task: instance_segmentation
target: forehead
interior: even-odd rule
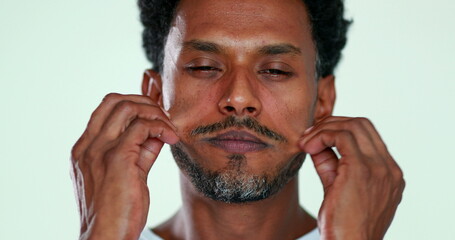
[[[174,27],[179,28],[181,41],[189,41],[195,39],[209,40],[218,43],[223,46],[240,49],[257,48],[258,46],[279,43],[288,43],[303,49],[309,49],[314,50],[314,47],[311,35],[311,29],[307,13],[304,5],[301,0],[182,0],[177,11],[174,23]]]

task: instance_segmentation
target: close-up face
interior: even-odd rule
[[[304,156],[299,149],[297,142],[307,128],[313,124],[314,113],[317,105],[317,84],[315,69],[316,51],[312,39],[310,23],[303,2],[299,0],[280,1],[276,0],[261,1],[253,0],[244,1],[228,0],[182,0],[179,5],[165,45],[162,77],[162,102],[164,109],[169,112],[181,141],[172,148],[178,164],[182,169],[199,168],[209,175],[236,183],[273,181],[277,175],[295,174],[303,161]],[[183,166],[182,162],[190,162],[191,167]],[[275,181],[275,185],[284,185]]]

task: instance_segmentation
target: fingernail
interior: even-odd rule
[[[315,126],[312,126],[310,127],[304,131],[304,134],[306,134],[310,132],[313,128]]]

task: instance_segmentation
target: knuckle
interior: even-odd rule
[[[120,100],[121,94],[115,93],[110,93],[108,94],[103,98],[102,102],[110,102],[117,101],[119,98]]]
[[[80,159],[81,153],[80,147],[79,144],[76,144],[72,147],[71,152],[71,161],[74,163]]]
[[[401,179],[400,184],[402,191],[405,189],[406,185],[406,181],[403,179]]]
[[[355,121],[363,124],[363,123],[367,123],[371,121],[367,118],[365,117],[355,117],[354,119]]]
[[[402,170],[401,169],[397,167],[398,168],[395,168],[392,172],[393,175],[395,179],[400,180],[398,181],[402,181],[404,179],[404,175]]]
[[[99,115],[100,110],[102,107],[101,105],[91,113],[89,120],[86,127],[86,132],[85,130],[84,134],[90,135],[88,136],[93,135],[93,132],[96,131],[96,127],[93,126],[96,126],[97,118]]]
[[[350,126],[354,127],[358,127],[357,128],[361,126],[362,126],[362,121],[363,121],[362,119],[364,118],[360,117],[355,117],[353,118],[348,121]]]
[[[341,139],[346,140],[353,140],[354,138],[353,134],[349,131],[347,130],[344,130],[340,131],[339,135]]]
[[[118,109],[123,112],[131,114],[132,113],[136,111],[136,105],[131,101],[126,100],[119,102],[116,107]]]
[[[373,123],[372,122],[369,118],[363,117],[358,117],[356,118],[360,125],[364,126],[365,127],[374,127]]]
[[[362,123],[358,120],[353,120],[349,122],[346,122],[345,124],[345,128],[348,129],[352,130],[353,131],[358,131],[362,129],[363,127]]]
[[[92,147],[88,147],[84,154],[84,160],[88,162],[95,162],[98,158],[99,160],[100,155],[100,151],[96,150]]]
[[[133,120],[132,125],[135,128],[145,128],[150,127],[150,122],[144,119],[139,118],[135,118],[137,119]]]
[[[148,126],[148,122],[149,123],[147,120],[143,119],[135,119],[135,123],[137,126],[144,127]]]
[[[77,141],[74,145],[71,150],[71,158],[72,162],[75,162],[79,160],[83,154],[84,150],[85,151],[83,142],[84,143],[86,140],[86,136],[87,132],[84,132],[84,133]]]

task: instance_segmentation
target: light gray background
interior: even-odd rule
[[[38,1],[0,0],[0,177],[0,239],[77,239],[79,220],[69,174],[69,154],[71,147],[82,132],[91,113],[107,92],[138,93],[143,70],[149,66],[141,49],[141,30],[135,1],[42,0]],[[387,0],[381,1],[347,0],[347,14],[356,20],[349,34],[349,42],[337,72],[338,98],[336,108],[336,115],[361,116],[369,117],[380,131],[391,152],[404,170],[407,186],[402,203],[385,239],[449,239],[455,235],[453,215],[455,211],[453,140],[454,131],[455,75],[453,55],[455,51],[454,17],[455,3],[449,0]],[[170,216],[180,204],[177,170],[166,147],[150,173],[151,205],[148,225],[154,225]],[[311,162],[307,161],[301,172],[301,203],[316,215],[322,198],[322,189]]]

